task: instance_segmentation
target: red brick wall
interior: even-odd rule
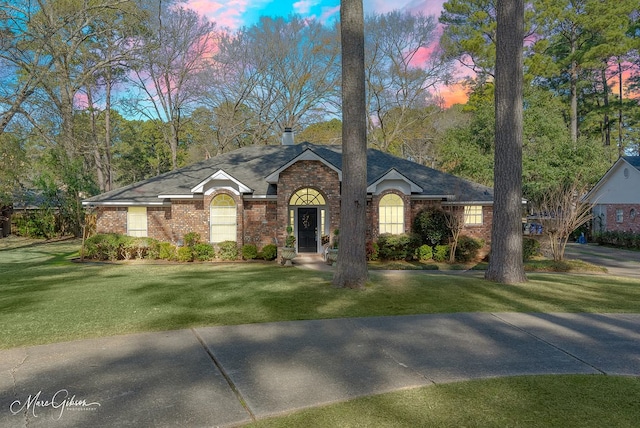
[[[340,185],[337,172],[328,167],[319,161],[299,161],[280,173],[278,184],[277,209],[277,218],[276,222],[277,236],[278,241],[281,245],[286,236],[286,228],[288,224],[288,206],[291,196],[300,189],[309,187],[319,191],[325,199],[328,205],[327,209],[328,211],[329,230],[331,233],[337,228],[339,228],[340,208]]]
[[[640,233],[640,204],[606,204],[606,231],[622,231],[627,232]],[[616,212],[619,208],[623,210],[623,222],[619,224],[616,220]],[[635,209],[635,217],[631,219],[631,210]]]
[[[277,201],[261,201],[249,200],[244,202],[244,210],[243,214],[244,232],[243,242],[246,244],[255,244],[259,249],[268,244],[275,244],[279,233],[277,217],[278,217]]]
[[[173,200],[171,207],[171,219],[174,221],[170,222],[172,233],[172,242],[182,241],[185,234],[193,232],[198,233],[203,241],[208,241],[208,227],[209,221],[208,219],[209,207],[208,203],[205,210],[205,202],[202,200]]]
[[[172,217],[171,207],[147,207],[147,225],[148,237],[149,237],[163,241],[173,241],[174,239],[171,221]]]
[[[127,207],[99,207],[96,211],[96,233],[111,233],[126,234],[127,230]]]
[[[485,244],[489,244],[491,240],[491,230],[493,219],[493,206],[483,206],[483,225],[465,225],[461,233],[462,234],[476,239],[480,239],[484,240]]]

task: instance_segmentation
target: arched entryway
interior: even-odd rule
[[[328,236],[328,225],[326,199],[320,192],[312,188],[303,188],[294,193],[290,199],[289,204],[289,225],[293,228],[296,239],[296,243],[297,251],[301,253],[315,253],[322,252],[322,245],[323,237]]]

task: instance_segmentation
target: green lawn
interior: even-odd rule
[[[78,255],[79,241],[30,244],[25,240],[0,239],[0,348],[7,348],[126,333],[184,328],[196,326],[249,323],[287,320],[430,313],[497,311],[558,312],[637,312],[640,298],[640,281],[597,275],[529,274],[529,283],[517,286],[500,285],[482,280],[482,273],[392,272],[371,272],[371,279],[365,291],[335,289],[330,286],[331,274],[277,266],[273,263],[181,264],[139,262],[117,263],[75,263],[70,260]],[[374,427],[462,427],[599,427],[604,426],[635,427],[639,418],[640,378],[587,375],[569,376],[528,376],[462,382],[401,391],[349,401],[257,422],[256,427]]]
[[[640,377],[616,377],[601,375],[563,375],[559,376],[528,376],[480,380],[432,386],[367,397],[333,405],[305,410],[290,415],[259,421],[250,427],[343,427],[483,427],[553,427],[566,428],[637,427],[640,419]]]
[[[400,271],[389,273],[372,271],[367,291],[333,289],[330,284],[331,274],[278,266],[274,263],[178,264],[139,262],[117,263],[72,263],[71,258],[77,255],[79,241],[58,242],[0,249],[0,348],[6,348],[144,331],[157,331],[209,325],[225,325],[289,320],[431,313],[524,311],[529,312],[637,312],[640,298],[640,281],[597,275],[529,274],[530,282],[519,286],[507,286],[484,281],[481,273],[450,274]]]

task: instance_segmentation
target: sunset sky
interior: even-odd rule
[[[233,29],[256,23],[260,16],[287,16],[293,13],[308,17],[315,17],[324,22],[329,22],[337,20],[339,16],[339,0],[188,0],[186,5],[208,17],[222,27],[228,27]],[[444,0],[364,0],[365,14],[372,13],[385,13],[395,9],[413,12],[421,12],[425,14],[439,16]]]
[[[339,8],[340,0],[187,0],[187,6],[192,9],[207,17],[219,27],[234,29],[255,24],[261,16],[287,16],[291,14],[296,14],[306,17],[314,17],[325,23],[330,23],[339,20]],[[412,13],[421,13],[439,18],[444,0],[364,0],[365,14],[374,13],[385,13],[395,10],[408,11]],[[453,104],[466,102],[467,96],[458,84],[450,87],[440,87],[438,93],[445,101],[447,107]]]

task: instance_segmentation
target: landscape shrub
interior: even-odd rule
[[[601,245],[608,245],[623,248],[640,250],[640,234],[631,232],[617,231],[607,231],[594,234],[595,242]]]
[[[212,260],[215,256],[215,249],[211,244],[207,243],[196,243],[193,248],[193,253],[195,258],[199,261],[208,261]]]
[[[420,240],[419,236],[415,235],[400,234],[400,235],[383,234],[378,237],[377,243],[379,247],[379,257],[384,260],[405,260],[409,259],[414,255],[415,251],[419,244]]]
[[[458,242],[455,253],[455,259],[459,262],[465,263],[473,261],[477,259],[479,250],[481,249],[484,243],[480,240],[475,239],[469,236],[461,235],[458,240]]]
[[[13,229],[17,235],[34,238],[44,238],[49,239],[59,234],[59,226],[54,212],[50,209],[42,209],[16,214],[12,216],[12,222],[15,224]]]
[[[189,262],[193,261],[193,251],[191,247],[187,246],[177,247],[177,254],[176,254],[178,262]]]
[[[413,232],[420,236],[421,244],[428,244],[432,246],[440,244],[444,244],[451,233],[450,229],[447,225],[447,213],[441,209],[435,208],[427,208],[418,213],[413,224]]]
[[[151,239],[149,245],[148,251],[146,257],[147,259],[154,260],[160,259],[160,250],[161,242],[157,240],[153,239]]]
[[[177,258],[177,251],[176,247],[172,244],[168,242],[162,242],[160,243],[159,254],[159,258],[163,260],[176,260]]]
[[[528,261],[541,253],[541,246],[540,242],[536,239],[528,237],[523,237],[523,260]]]
[[[378,260],[379,256],[379,247],[378,243],[370,241],[366,241],[366,252],[367,260],[374,261]]]
[[[135,245],[135,238],[130,236],[124,235],[118,235],[118,259],[122,259],[127,260],[134,259],[137,252]]]
[[[239,254],[237,243],[234,241],[224,241],[217,244],[217,257],[222,260],[228,261],[237,259]]]
[[[449,245],[436,245],[433,250],[433,260],[437,262],[444,262],[448,260],[449,254]]]
[[[275,260],[277,256],[277,246],[274,244],[266,244],[262,249],[260,253],[261,258],[265,260],[270,261]]]
[[[256,259],[258,255],[258,251],[256,246],[252,244],[247,244],[243,246],[241,251],[243,259],[247,260],[251,260]]]
[[[85,240],[84,253],[84,257],[97,260],[109,260],[113,261],[118,260],[120,253],[120,243],[122,242],[121,235],[113,233],[109,233],[105,234],[97,234]]]
[[[190,232],[186,234],[185,234],[183,238],[184,240],[184,245],[188,247],[193,249],[196,244],[200,242],[200,234],[199,234],[195,232]]]
[[[427,261],[432,259],[433,257],[433,248],[426,244],[422,244],[416,251],[416,258],[421,261]]]

